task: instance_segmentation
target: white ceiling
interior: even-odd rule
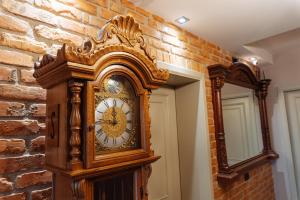
[[[230,51],[234,55],[247,57],[248,56],[257,56],[263,62],[272,63],[272,52],[262,46],[256,47],[256,42],[300,27],[300,0],[130,0],[135,4],[160,16],[171,22],[183,15],[191,20],[188,23],[180,26],[203,38],[213,42]],[[296,36],[300,37],[300,32],[298,31]]]

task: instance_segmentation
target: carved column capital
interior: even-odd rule
[[[260,80],[259,83],[259,87],[257,91],[256,92],[256,96],[261,99],[265,99],[268,94],[268,88],[270,84],[271,80],[269,79],[262,79],[264,80]]]
[[[215,86],[217,90],[219,90],[224,86],[225,80],[225,76],[218,76],[214,78],[215,82]]]

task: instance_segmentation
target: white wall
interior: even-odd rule
[[[271,78],[272,80],[269,91],[268,102],[269,122],[271,126],[271,131],[273,134],[273,144],[274,148],[279,154],[280,158],[274,162],[273,168],[275,184],[276,200],[297,200],[297,195],[295,177],[293,170],[293,162],[287,120],[284,97],[284,92],[295,89],[300,89],[300,47],[295,47],[297,48],[290,49],[274,57],[274,64],[272,65],[261,67],[265,72],[267,78]]]
[[[181,87],[175,90],[176,96],[176,107],[178,131],[178,138],[179,156],[181,180],[182,200],[213,200],[212,189],[212,179],[209,141],[207,115],[205,97],[205,87],[204,76],[202,76],[201,80]]]

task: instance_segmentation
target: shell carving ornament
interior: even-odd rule
[[[49,64],[56,66],[63,63],[63,61],[72,62],[87,65],[94,65],[97,61],[100,58],[108,53],[115,52],[125,52],[135,56],[144,62],[148,67],[151,72],[152,76],[156,79],[161,80],[168,80],[169,74],[167,70],[158,69],[155,64],[155,57],[151,55],[143,34],[138,23],[135,22],[134,18],[130,16],[126,16],[118,15],[113,18],[106,23],[100,31],[97,38],[90,38],[85,41],[81,47],[72,46],[65,43],[62,48],[58,51],[56,60],[49,55],[45,55],[40,62],[35,64],[35,72],[34,76],[37,78],[39,75],[44,73],[41,68]]]

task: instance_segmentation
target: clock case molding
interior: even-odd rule
[[[272,148],[267,113],[267,108],[266,99],[268,92],[268,87],[271,81],[270,79],[259,79],[259,71],[255,73],[245,64],[241,62],[237,62],[228,67],[220,64],[214,65],[208,67],[209,74],[212,86],[212,97],[214,114],[215,132],[217,152],[218,169],[218,173],[217,177],[219,182],[223,184],[229,183],[235,180],[239,176],[245,173],[259,165],[278,158],[278,155]],[[226,138],[224,130],[222,107],[221,92],[225,82],[239,86],[253,89],[258,100],[261,124],[263,143],[263,149],[262,153],[258,155],[233,165],[229,167],[227,156],[225,141]]]
[[[39,84],[47,90],[47,125],[48,133],[46,137],[46,167],[54,173],[54,199],[93,199],[92,195],[94,181],[124,173],[133,173],[135,178],[135,200],[148,200],[147,184],[151,171],[150,163],[159,159],[151,149],[150,136],[149,96],[152,89],[156,89],[167,81],[169,74],[167,70],[158,69],[155,62],[155,58],[151,55],[144,36],[139,26],[131,16],[117,16],[107,22],[100,31],[97,39],[90,38],[80,47],[65,44],[58,51],[56,56],[44,55],[40,61],[35,64],[34,76]],[[140,130],[141,144],[139,149],[96,156],[94,150],[94,119],[90,116],[94,111],[93,102],[94,84],[100,84],[109,74],[120,74],[126,76],[133,85],[136,94],[140,96]]]

